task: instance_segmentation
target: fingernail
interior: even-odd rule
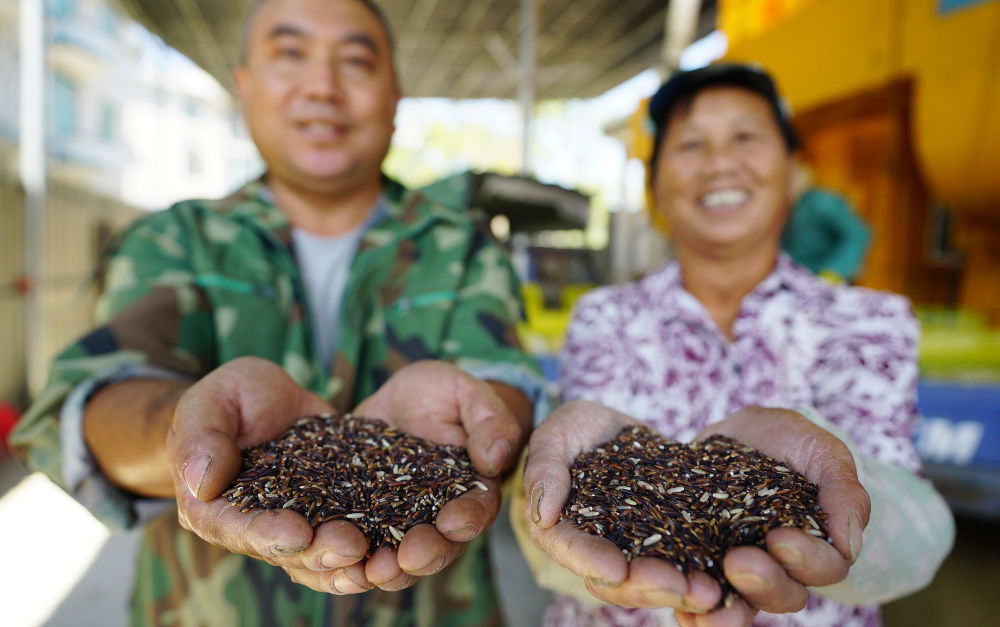
[[[307,547],[301,546],[292,547],[281,545],[271,545],[269,548],[272,554],[280,555],[284,555],[298,553],[302,551]]]
[[[415,570],[422,575],[428,575],[436,573],[443,567],[445,557],[443,553],[439,553],[428,561],[425,565]]]
[[[350,594],[346,591],[349,584],[354,586],[358,585],[350,578],[345,569],[340,570],[335,572],[331,578],[331,586],[335,594]],[[337,584],[339,580],[340,585]]]
[[[444,535],[456,541],[466,541],[477,535],[479,529],[474,525],[469,523],[453,530],[440,532]]]
[[[385,590],[390,591],[397,591],[406,588],[412,580],[412,577],[406,573],[401,573],[395,577],[384,585],[379,587]]]
[[[640,591],[639,594],[642,600],[649,604],[664,607],[677,607],[683,604],[683,594],[674,590],[664,589],[650,589]]]
[[[794,545],[787,543],[777,543],[770,550],[784,566],[793,569],[799,569],[803,567],[805,559],[803,553]]]
[[[194,457],[186,461],[182,469],[182,473],[184,481],[192,495],[197,498],[203,481],[212,462],[212,457],[206,454]]]
[[[593,577],[589,577],[585,579],[593,586],[602,587],[617,587],[621,583],[601,579]]]
[[[540,506],[540,502],[544,494],[544,482],[538,482],[533,486],[530,497],[532,505],[532,519],[533,523],[537,524],[541,521]]]
[[[703,614],[708,612],[712,608],[702,608],[694,606],[689,603],[686,600],[681,602],[679,609],[688,612],[698,614]]]
[[[773,584],[767,580],[754,573],[746,572],[738,572],[728,576],[729,581],[739,588],[741,588],[748,592],[755,593],[760,593],[765,592],[773,588]]]
[[[500,473],[505,463],[510,452],[510,444],[504,440],[496,440],[490,447],[488,451],[488,457],[492,472],[494,476]]]
[[[860,515],[852,509],[849,513],[849,552],[850,550],[849,561],[853,565],[859,557],[863,544],[863,526]]]
[[[354,563],[361,559],[362,556],[339,553],[333,550],[326,550],[321,556],[319,561],[322,568],[329,570],[339,567],[345,566],[345,561],[348,563]]]

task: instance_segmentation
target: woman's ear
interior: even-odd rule
[[[797,201],[812,185],[812,172],[810,167],[804,163],[797,152],[789,155],[789,165],[788,188],[787,193],[790,204],[794,205]]]

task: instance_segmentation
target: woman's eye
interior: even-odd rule
[[[686,152],[691,151],[699,150],[703,145],[700,140],[688,140],[682,141],[679,145],[679,149]]]
[[[736,134],[736,140],[742,143],[751,141],[756,138],[755,134],[751,132],[740,132]]]
[[[370,58],[359,56],[350,56],[345,59],[345,63],[350,67],[368,70],[372,69],[374,67],[374,63]]]

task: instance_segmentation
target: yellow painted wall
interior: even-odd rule
[[[761,63],[773,73],[794,111],[804,111],[909,77],[914,84],[911,137],[916,155],[934,195],[959,211],[1000,211],[1000,93],[1000,0],[987,0],[943,14],[939,13],[939,0],[817,0],[796,9],[750,39],[739,31],[732,40],[727,59]],[[720,3],[719,27],[734,23],[733,12],[744,11],[753,3],[730,0]]]

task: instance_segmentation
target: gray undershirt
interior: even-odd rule
[[[350,266],[364,232],[385,211],[384,198],[380,198],[373,210],[363,223],[348,233],[332,236],[318,236],[293,226],[291,232],[298,265],[302,275],[312,323],[314,349],[324,365],[330,366],[338,346],[340,311]]]

